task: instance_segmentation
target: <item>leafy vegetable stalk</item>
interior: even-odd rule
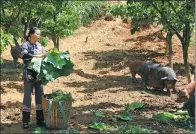
[[[73,71],[73,67],[74,65],[70,58],[69,51],[63,51],[61,52],[57,50],[59,49],[54,48],[47,53],[45,58],[36,58],[36,59],[31,61],[30,66],[37,74],[37,80],[41,80],[42,84],[45,85],[50,81],[53,81],[59,77],[63,76],[67,76],[71,74]]]

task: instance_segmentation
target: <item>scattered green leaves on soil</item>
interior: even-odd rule
[[[142,133],[140,134],[147,133],[152,133],[152,131],[148,129],[142,128],[139,126],[120,126],[117,132],[119,134],[135,134]]]
[[[54,134],[60,134],[58,133],[63,134],[79,134],[81,133],[77,130],[73,129],[68,129],[66,130],[59,130],[54,132]]]

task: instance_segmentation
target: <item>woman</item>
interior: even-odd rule
[[[39,42],[41,34],[40,30],[36,27],[32,27],[31,29],[30,27],[29,33],[27,37],[26,42],[23,43],[21,47],[22,51],[21,52],[21,58],[23,59],[24,67],[23,79],[24,81],[24,96],[23,100],[22,119],[23,123],[22,125],[23,129],[28,129],[29,127],[30,118],[31,106],[31,93],[33,92],[33,88],[35,88],[35,94],[36,112],[36,124],[40,126],[45,125],[44,123],[44,119],[42,107],[42,97],[44,94],[43,90],[43,86],[41,83],[41,81],[35,81],[36,79],[36,72],[35,72],[29,68],[29,64],[32,58],[35,57],[40,57],[44,56],[45,52],[45,50],[44,48]]]
[[[195,81],[190,82],[188,85],[186,85],[184,89],[187,93],[188,97],[188,100],[184,103],[183,108],[187,109],[188,111],[189,116],[191,117],[195,117]]]

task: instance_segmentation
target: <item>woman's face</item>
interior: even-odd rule
[[[31,36],[31,40],[35,41],[37,41],[35,42],[40,41],[41,34],[40,30],[35,30],[35,33],[30,35]]]

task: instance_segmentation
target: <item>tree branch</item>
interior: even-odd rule
[[[183,40],[182,36],[178,33],[178,31],[170,24],[171,23],[167,21],[167,17],[166,19],[162,12],[158,9],[156,5],[152,4],[154,3],[152,1],[151,4],[160,14],[163,19],[175,33],[182,42]]]

